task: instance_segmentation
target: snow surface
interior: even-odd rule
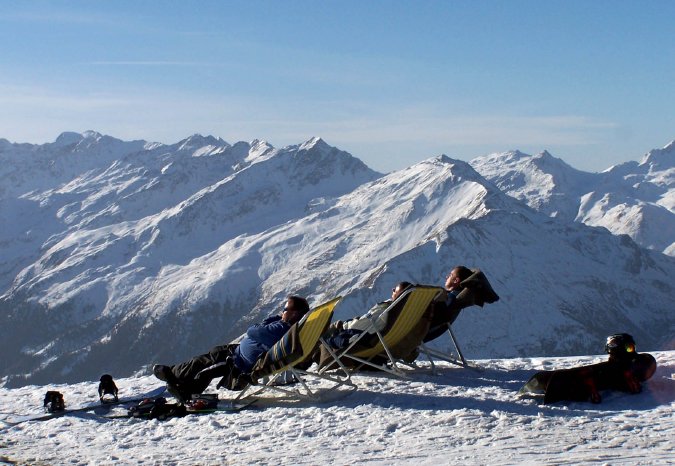
[[[359,391],[320,403],[274,399],[274,395],[267,395],[257,406],[237,413],[225,412],[165,420],[104,419],[91,413],[66,416],[47,421],[0,427],[0,462],[27,464],[166,464],[177,465],[218,464],[405,464],[426,465],[449,464],[672,464],[675,458],[675,351],[653,353],[659,368],[638,395],[604,391],[602,404],[579,403],[540,405],[534,400],[517,398],[515,393],[536,370],[571,367],[604,361],[606,356],[488,360],[473,361],[483,369],[476,370],[441,364],[436,375],[424,370],[412,371],[408,380],[383,375],[359,374],[352,377]],[[95,400],[97,383],[80,383],[73,385],[29,386],[18,389],[0,389],[2,420],[39,409],[46,389],[55,389],[64,393],[67,405],[73,407]],[[158,381],[149,375],[116,380],[122,394],[140,393],[158,386]],[[234,392],[221,392],[221,398],[232,397]]]

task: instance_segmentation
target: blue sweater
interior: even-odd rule
[[[289,324],[281,320],[279,315],[267,317],[261,324],[256,324],[248,328],[246,335],[241,341],[239,345],[234,352],[234,364],[243,372],[250,372],[258,358],[269,350],[275,343],[281,339],[290,328]]]

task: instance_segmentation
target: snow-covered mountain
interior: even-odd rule
[[[59,372],[70,373],[73,361],[109,359],[142,361],[152,357],[144,342],[142,351],[132,344],[147,337],[148,347],[170,354],[173,343],[191,349],[205,338],[223,338],[258,301],[261,282],[258,271],[239,267],[236,250],[212,270],[199,265],[217,254],[221,246],[236,248],[236,240],[303,217],[313,206],[380,176],[356,159],[316,138],[300,145],[277,149],[262,141],[230,145],[219,139],[195,135],[170,147],[142,142],[125,143],[90,131],[78,137],[67,132],[54,143],[41,146],[1,144],[4,192],[0,205],[0,217],[5,227],[0,234],[0,273],[3,347],[9,351],[2,362],[2,374],[32,372],[57,364]],[[199,310],[197,331],[191,332],[192,311]],[[189,335],[189,341],[167,339],[171,335]],[[157,319],[166,313],[174,314],[174,319]],[[216,316],[213,322],[203,316],[210,313]],[[156,333],[155,320],[164,329]],[[108,349],[98,357],[100,345]],[[229,279],[230,273],[238,276],[239,281]]]
[[[493,154],[475,159],[470,163],[477,171],[500,187],[503,191],[548,215],[567,221],[574,220],[588,225],[605,227],[615,234],[627,234],[640,245],[675,257],[675,141],[660,149],[655,149],[646,154],[639,163],[633,161],[614,166],[601,173],[588,173],[577,170],[545,151],[535,156],[524,154],[518,151]]]
[[[439,156],[382,177],[360,161],[317,138],[278,150],[261,141],[230,145],[218,139],[196,135],[172,146],[137,142],[125,143],[94,133],[61,136],[54,145],[39,146],[0,144],[0,157],[14,165],[0,204],[0,216],[13,226],[1,233],[0,348],[4,355],[0,369],[7,385],[90,379],[106,371],[125,376],[153,362],[171,363],[238,336],[252,321],[277,310],[288,293],[307,295],[313,304],[342,294],[338,319],[357,315],[388,295],[394,283],[401,280],[439,284],[456,263],[484,269],[502,299],[494,305],[464,311],[455,326],[468,358],[597,353],[597,342],[612,332],[629,331],[645,350],[671,347],[675,320],[673,313],[675,259],[640,247],[628,238],[614,236],[605,230],[549,218],[504,193],[465,162]],[[67,163],[69,156],[83,169]]]

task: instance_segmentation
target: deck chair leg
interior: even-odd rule
[[[345,375],[347,381],[352,377],[349,371],[339,358],[333,348],[327,343],[323,337],[321,337],[320,340],[321,343],[332,356],[333,360],[327,367],[328,368],[333,365],[334,362],[338,364],[338,365]],[[322,373],[326,371],[322,370],[318,373]]]
[[[420,348],[421,350],[426,356],[429,361],[431,368],[431,373],[435,375],[436,373],[436,369],[434,361],[431,355],[426,349],[425,345],[421,345]]]
[[[403,372],[398,366],[396,360],[393,356],[389,348],[379,330],[376,330],[378,337],[382,343],[385,351],[391,363],[393,371],[398,375],[404,376]]]
[[[463,355],[453,331],[449,326],[448,330],[448,334],[454,346],[457,357],[454,356],[448,353],[444,353],[433,349],[424,344],[420,345],[420,350],[425,353],[430,360],[433,368],[433,358],[435,358],[443,360],[459,366],[467,368],[471,367],[466,360]]]
[[[233,407],[234,406],[239,402],[249,397],[251,397],[255,396],[258,392],[250,393],[252,388],[254,387],[254,385],[249,383],[249,384],[244,387],[237,395],[235,398],[231,399],[230,403]]]
[[[452,341],[458,355],[461,361],[463,366],[468,366],[468,364],[462,353],[458,343],[451,326],[448,326],[448,331],[450,335]]]
[[[303,378],[296,372],[295,368],[290,367],[290,369],[296,379],[296,380],[300,382],[307,392],[309,397],[313,398],[317,396],[314,393],[309,387]]]
[[[333,360],[318,372],[322,374],[329,370],[333,369],[334,364],[340,365],[346,372],[357,372],[363,365],[369,363],[364,362],[360,365],[351,369],[351,371],[347,370],[339,358],[343,356],[361,362],[363,361],[361,359],[352,357],[348,354],[350,350],[358,344],[361,339],[365,337],[369,333],[364,331],[358,335],[349,344],[346,348],[341,350],[340,356],[338,356],[328,344],[324,345],[333,357]],[[367,315],[371,325],[375,328],[375,322],[370,315]],[[382,335],[375,329],[378,338],[382,341]]]
[[[385,363],[381,366],[370,362],[370,357],[368,360],[349,354],[345,354],[356,342],[349,347],[343,354],[346,357],[361,363],[361,364],[354,368],[353,371],[357,371],[365,365],[367,365],[378,369],[404,378],[408,378],[398,366],[397,367],[396,361],[388,347],[380,331],[375,328],[375,333],[380,341],[392,367],[391,369],[387,368]]]

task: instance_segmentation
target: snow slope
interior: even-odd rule
[[[466,354],[471,358],[588,354],[596,349],[592,342],[619,331],[634,334],[645,350],[672,349],[675,324],[673,311],[675,259],[641,248],[629,239],[577,223],[557,221],[506,195],[467,164],[441,155],[383,177],[371,171],[359,161],[316,138],[281,150],[259,142],[228,145],[218,140],[194,136],[172,147],[154,147],[126,155],[55,188],[32,191],[18,199],[42,211],[44,230],[39,239],[29,239],[20,260],[26,263],[11,278],[11,284],[0,300],[0,349],[6,357],[0,363],[4,385],[89,380],[103,370],[126,376],[145,364],[175,362],[237,337],[252,322],[278,309],[288,293],[306,295],[315,304],[341,294],[344,298],[336,318],[357,316],[388,295],[397,281],[441,284],[451,267],[460,263],[484,269],[502,299],[496,304],[464,311],[455,325]],[[3,252],[15,250],[23,240],[14,235]]]
[[[644,385],[640,395],[604,391],[602,404],[579,403],[539,405],[533,400],[515,398],[516,391],[536,370],[571,367],[598,362],[606,357],[536,358],[476,361],[485,369],[479,371],[441,365],[437,374],[417,372],[409,380],[361,374],[353,377],[359,391],[321,403],[265,399],[258,406],[238,413],[224,413],[149,421],[128,419],[106,420],[89,413],[0,428],[0,461],[10,464],[170,464],[175,465],[214,464],[371,464],[375,465],[500,464],[512,465],[547,464],[610,464],[653,465],[672,464],[675,447],[675,351],[654,353],[658,363],[657,373]],[[70,385],[29,386],[18,389],[0,388],[3,420],[31,410],[38,412],[46,389],[56,389],[64,393],[67,404],[73,407],[96,399],[96,383],[86,382]],[[159,385],[150,375],[116,380],[123,395],[141,392]],[[221,398],[234,396],[232,392],[221,392]]]
[[[577,221],[588,225],[605,227],[615,234],[626,234],[642,246],[675,256],[675,140],[663,148],[653,150],[646,154],[639,163],[633,161],[614,166],[601,173],[588,173],[577,170],[545,151],[533,156],[516,151],[492,154],[472,160],[471,165],[484,176],[495,183],[506,193],[525,202],[531,207],[548,215],[567,221]]]

